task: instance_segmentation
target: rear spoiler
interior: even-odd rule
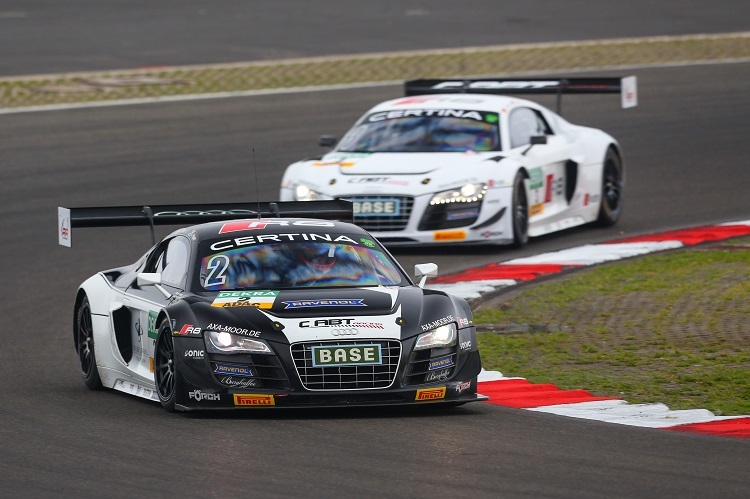
[[[58,207],[58,243],[69,248],[72,243],[72,227],[102,227],[151,226],[152,239],[155,244],[154,225],[190,225],[208,222],[238,219],[271,217],[308,218],[321,218],[353,222],[353,206],[350,201],[340,200],[323,200],[321,201],[302,201],[247,203],[191,204],[167,205],[93,207],[69,208]]]
[[[572,94],[621,93],[621,108],[629,108],[637,106],[637,80],[635,75],[625,77],[591,77],[553,78],[459,79],[426,79],[410,80],[405,82],[405,96],[457,93],[469,93],[503,95],[514,94],[554,94],[558,96],[557,103],[557,112],[561,112],[561,94]]]

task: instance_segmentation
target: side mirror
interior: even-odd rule
[[[337,141],[337,138],[333,136],[328,135],[324,135],[319,137],[318,144],[319,146],[328,148],[332,148],[336,145]]]
[[[419,287],[423,288],[428,277],[436,277],[438,274],[438,265],[433,263],[415,264],[415,277],[422,277],[419,283]]]
[[[528,147],[522,152],[522,155],[526,155],[529,150],[535,145],[543,145],[547,144],[547,137],[546,135],[543,135],[539,136],[534,136],[530,137],[530,143]]]
[[[143,286],[158,285],[162,282],[160,273],[139,273],[137,276],[137,282],[138,286]]]
[[[161,273],[138,273],[137,276],[137,284],[139,287],[148,286],[155,286],[157,290],[163,294],[167,299],[171,298],[172,294],[163,287],[161,285],[162,281],[162,277]]]

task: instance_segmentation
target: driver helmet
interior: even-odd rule
[[[334,253],[336,249],[334,245],[322,243],[304,243],[299,245],[296,250],[300,260],[304,262],[319,273],[327,273],[334,265],[336,261]]]

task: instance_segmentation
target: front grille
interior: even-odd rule
[[[437,348],[415,351],[411,354],[406,371],[405,385],[417,385],[429,383],[437,383],[446,381],[452,377],[456,368],[457,354],[457,346],[445,348]]]
[[[349,200],[353,200],[357,202],[370,202],[374,203],[396,199],[400,200],[400,211],[398,215],[367,215],[355,213],[353,217],[354,223],[367,231],[386,232],[401,231],[405,229],[407,225],[413,209],[414,201],[414,197],[398,196],[348,196],[341,199]]]
[[[290,385],[280,361],[275,355],[259,354],[244,354],[226,355],[214,354],[210,356],[212,374],[216,380],[223,385],[235,388],[289,389]],[[235,375],[226,369],[247,369],[244,375]],[[225,372],[217,372],[217,365],[223,366]]]
[[[449,203],[433,205],[428,206],[423,215],[419,223],[418,230],[423,231],[428,231],[446,229],[469,226],[475,223],[479,215],[481,205],[481,201],[476,202],[458,203]]]
[[[365,341],[316,342],[297,343],[291,346],[291,353],[302,384],[307,390],[359,390],[383,388],[387,388],[393,383],[400,359],[401,345],[399,341],[377,340],[367,340]],[[382,364],[376,365],[313,367],[312,346],[352,346],[378,344],[381,348],[381,356]]]

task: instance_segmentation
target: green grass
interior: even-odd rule
[[[619,396],[631,403],[664,402],[673,409],[707,408],[721,415],[750,414],[750,249],[732,250],[713,246],[659,254],[601,266],[511,290],[475,306],[479,346],[485,368],[498,370],[507,376],[522,376],[533,382],[551,382],[564,389],[584,388],[598,395]],[[750,244],[750,239],[744,238],[724,244]]]

